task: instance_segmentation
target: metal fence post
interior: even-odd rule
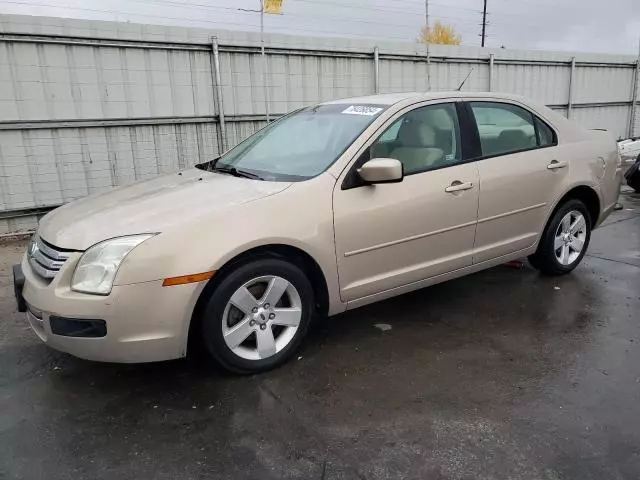
[[[493,91],[494,73],[494,55],[492,52],[489,57],[489,86],[488,90],[489,92]]]
[[[568,90],[567,114],[567,118],[571,118],[572,114],[573,104],[573,83],[575,72],[575,67],[576,63],[575,61],[575,57],[572,57],[570,63],[570,70]]]
[[[373,54],[374,62],[374,91],[376,94],[380,92],[379,83],[379,49],[376,45],[374,48]]]
[[[227,150],[227,136],[223,100],[223,94],[221,80],[220,64],[218,40],[216,36],[211,37],[212,51],[212,78],[213,82],[215,103],[218,110],[219,132],[218,153],[222,154]]]
[[[633,84],[631,100],[632,101],[631,106],[629,122],[627,132],[627,137],[629,138],[633,137],[635,132],[636,114],[636,110],[638,99],[638,83],[640,79],[640,57],[636,62],[636,66],[633,78]]]

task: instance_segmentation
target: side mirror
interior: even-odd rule
[[[362,179],[369,184],[386,183],[395,183],[403,181],[403,166],[400,160],[388,158],[374,158],[365,163],[357,172]]]

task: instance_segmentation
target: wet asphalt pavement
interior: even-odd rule
[[[230,377],[188,360],[147,365],[108,365],[88,362],[50,350],[40,343],[14,308],[9,270],[24,250],[24,242],[0,246],[0,479],[318,479],[640,479],[640,198],[624,195],[625,210],[615,213],[594,235],[586,260],[573,274],[560,278],[543,278],[528,266],[520,269],[503,266],[334,317],[319,324],[295,359],[274,372],[252,377]],[[392,326],[387,332],[373,326],[382,323]]]

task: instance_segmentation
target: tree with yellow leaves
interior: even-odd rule
[[[418,42],[423,43],[453,45],[460,45],[462,39],[461,35],[457,34],[453,26],[444,24],[439,21],[436,21],[432,28],[422,27],[418,41]]]

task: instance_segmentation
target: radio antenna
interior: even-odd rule
[[[473,71],[475,67],[472,67],[463,81],[462,81],[457,89],[457,91],[461,91],[462,88],[465,83],[470,76]]]

